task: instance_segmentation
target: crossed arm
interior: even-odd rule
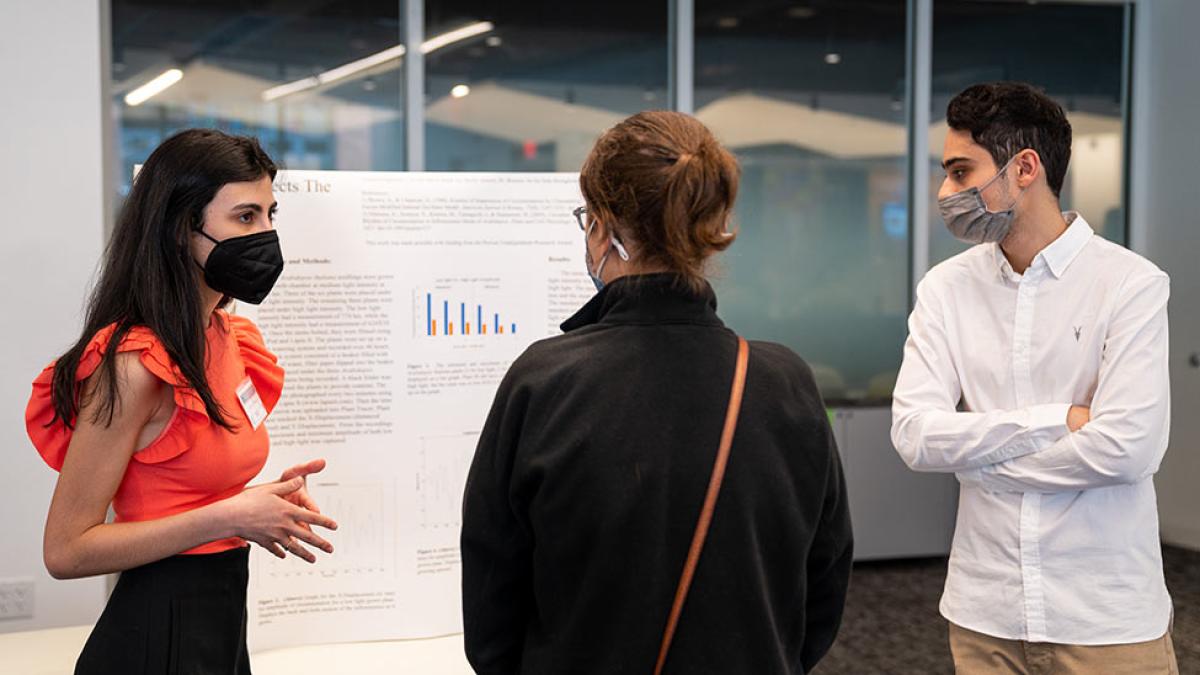
[[[1086,408],[1066,402],[984,413],[955,411],[961,395],[960,380],[948,344],[937,297],[920,288],[894,398],[892,440],[904,461],[916,471],[955,472],[961,481],[997,491],[1044,492],[1073,491],[1138,482],[1156,471],[1166,448],[1169,423],[1167,308],[1169,281],[1160,273],[1128,281],[1119,293],[1105,339],[1101,366],[1093,399]]]

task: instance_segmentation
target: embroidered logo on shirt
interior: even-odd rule
[[[1077,326],[1075,327],[1074,328],[1074,332],[1077,343],[1080,339],[1082,328],[1081,326]]]

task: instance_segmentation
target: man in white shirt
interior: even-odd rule
[[[1177,673],[1169,628],[1173,610],[1163,577],[1153,476],[1166,450],[1169,425],[1167,314],[1169,277],[1149,261],[1094,234],[1082,215],[1060,212],[1059,196],[1070,155],[1071,128],[1060,106],[1032,87],[1018,83],[994,83],[970,87],[949,103],[939,208],[953,235],[976,246],[932,268],[919,285],[893,404],[892,440],[905,462],[916,471],[955,472],[960,483],[959,512],[940,613],[950,622],[951,649],[958,673]]]

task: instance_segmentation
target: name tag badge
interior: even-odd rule
[[[238,399],[253,429],[257,430],[265,419],[268,413],[257,392],[250,378],[248,376],[237,389]]]

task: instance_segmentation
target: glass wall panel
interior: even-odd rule
[[[1064,210],[1078,210],[1101,236],[1122,244],[1127,241],[1124,196],[1125,168],[1123,78],[1127,70],[1123,58],[1125,6],[1113,3],[1047,2],[1027,3],[968,0],[935,0],[932,54],[932,126],[930,135],[931,205],[931,265],[968,248],[950,237],[936,209],[936,193],[945,176],[940,164],[946,131],[945,114],[950,98],[972,84],[1000,80],[1020,80],[1036,85],[1064,106],[1073,130],[1072,155],[1061,198]]]
[[[695,57],[696,113],[739,158],[743,174],[736,216],[739,235],[716,271],[722,317],[735,329],[749,336],[788,344],[811,364],[826,400],[835,403],[877,403],[889,400],[900,361],[908,309],[908,233],[905,166],[906,146],[905,107],[906,3],[902,0],[851,0],[796,2],[729,0],[697,0]]]
[[[695,112],[740,159],[744,177],[736,215],[740,236],[715,271],[724,317],[739,332],[788,344],[811,363],[826,397],[836,403],[886,402],[901,358],[910,285],[906,168],[905,0],[695,0]],[[164,137],[182,128],[205,125],[258,136],[273,156],[291,168],[398,170],[404,166],[402,3],[397,0],[247,5],[230,1],[112,0],[112,77],[122,193],[133,170]],[[426,170],[575,171],[598,134],[630,113],[668,106],[668,3],[518,3],[495,0],[429,0],[424,8]],[[931,263],[963,250],[946,232],[935,206],[946,104],[955,93],[975,82],[1018,78],[1042,87],[1066,107],[1076,134],[1063,207],[1079,209],[1104,237],[1125,243],[1125,7],[1118,3],[935,0],[930,145]],[[176,81],[148,96],[141,87],[165,73]]]
[[[156,145],[172,133],[187,127],[210,127],[257,136],[275,160],[290,168],[376,170],[403,169],[402,67],[396,48],[403,32],[397,0],[363,0],[333,3],[261,3],[252,6],[227,0],[187,3],[168,0],[112,0],[112,80],[120,162],[118,177],[121,193],[127,191],[133,165],[143,162]],[[148,92],[140,88],[165,74],[169,86],[140,101]]]
[[[649,3],[614,0],[602,3],[510,2],[472,0],[433,0],[426,3],[426,37],[440,44],[467,33],[472,35],[426,53],[426,153],[428,170],[543,171],[577,171],[597,135],[620,120],[640,110],[667,108],[667,1]]]

